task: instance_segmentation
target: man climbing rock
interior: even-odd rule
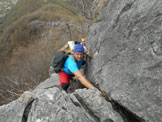
[[[68,41],[63,47],[58,50],[58,51],[62,51],[70,54],[73,54],[75,45],[79,43],[80,42],[74,41]],[[49,70],[49,75],[51,76],[54,72],[54,67],[52,66],[54,62],[53,61],[52,59]]]
[[[66,59],[62,69],[59,73],[60,87],[64,89],[65,90],[67,90],[68,86],[69,88],[70,83],[70,79],[72,79],[72,77],[76,76],[83,85],[88,88],[93,88],[94,86],[84,77],[80,71],[79,71],[81,67],[84,60],[83,61],[84,53],[84,48],[82,44],[77,44],[74,49],[74,53],[73,55],[69,55],[67,59]]]

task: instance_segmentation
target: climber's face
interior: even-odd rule
[[[82,37],[81,42],[84,46],[86,45],[85,40],[85,38],[83,38]]]
[[[83,58],[84,54],[85,53],[74,52],[74,55],[75,59],[79,61]]]

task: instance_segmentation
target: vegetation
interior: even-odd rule
[[[5,28],[9,25],[13,23],[13,22],[17,20],[21,17],[28,13],[34,12],[35,11],[42,7],[45,3],[43,0],[19,0],[19,2],[14,6],[4,18],[1,23],[4,23],[2,24],[1,24],[0,28],[4,29]]]
[[[0,0],[1,3],[0,8],[0,15],[4,15],[9,11],[12,6],[14,6],[13,2],[10,0]],[[1,17],[0,16],[0,18],[1,18]]]
[[[100,11],[101,7],[107,4],[104,0],[100,0],[96,5],[97,6],[92,6],[92,0],[75,0],[75,2],[72,0],[24,0],[20,0],[8,13],[4,18],[0,19],[0,68],[0,105],[9,102],[18,97],[26,90],[30,90],[37,86],[38,84],[48,78],[48,70],[50,61],[57,50],[62,46],[69,40],[78,40],[82,37],[85,37],[88,30],[87,18],[95,22],[99,22],[98,16]]]
[[[87,31],[86,20],[85,18],[79,15],[77,8],[72,8],[74,7],[70,5],[64,0],[20,0],[7,15],[2,21],[1,27],[3,32],[0,35],[0,83],[1,81],[0,88],[0,104],[3,104],[7,102],[11,101],[16,98],[22,93],[26,90],[32,89],[36,86],[41,82],[48,78],[48,70],[50,61],[56,50],[65,44],[67,40],[78,40],[82,37],[86,35]]]
[[[78,14],[78,10],[73,7],[72,5],[68,5],[67,1],[65,0],[50,0],[48,1],[54,4],[56,4],[67,10],[69,12],[74,13],[72,14],[76,15]],[[77,2],[77,1],[76,0],[76,2]]]

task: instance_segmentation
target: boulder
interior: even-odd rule
[[[114,111],[110,103],[105,100],[99,93],[96,89],[80,89],[76,90],[72,93],[67,93],[56,85],[58,79],[58,75],[54,75],[39,85],[34,91],[30,92],[28,91],[24,92],[20,98],[6,105],[0,106],[0,122],[124,122],[122,118],[118,113]]]
[[[25,119],[26,117],[24,112],[26,107],[33,101],[34,97],[33,93],[28,91],[26,91],[25,93],[24,91],[24,95],[23,93],[20,98],[12,102],[11,102],[8,104],[1,106],[0,107],[0,122],[24,122],[22,121],[23,117],[23,115]]]

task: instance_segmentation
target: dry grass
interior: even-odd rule
[[[82,37],[86,35],[87,31],[87,27],[83,24],[87,21],[80,16],[76,16],[65,8],[63,10],[62,7],[58,5],[52,5],[46,4],[46,5],[34,12],[26,14],[18,19],[5,29],[3,33],[0,38],[0,54],[1,58],[0,63],[0,83],[1,81],[0,88],[0,100],[1,98],[0,104],[6,103],[12,100],[17,98],[22,93],[26,90],[32,89],[40,83],[49,77],[48,74],[49,63],[56,51],[61,47],[69,40],[78,40]],[[57,27],[47,26],[49,22],[54,22],[52,23],[58,22],[60,23]],[[67,28],[70,27],[70,30]]]

